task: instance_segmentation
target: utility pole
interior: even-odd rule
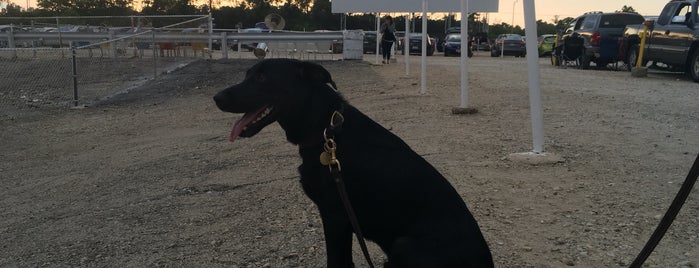
[[[514,28],[515,28],[514,24],[515,10],[516,2],[517,4],[518,0],[515,0],[513,3],[512,21],[512,33],[514,33]]]

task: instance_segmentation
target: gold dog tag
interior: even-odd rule
[[[320,163],[325,166],[327,166],[329,165],[331,160],[331,157],[330,153],[323,151],[320,155]]]

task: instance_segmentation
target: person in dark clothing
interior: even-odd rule
[[[384,22],[381,24],[380,31],[382,35],[381,44],[383,59],[382,63],[387,64],[390,62],[391,51],[393,44],[396,40],[395,31],[395,26],[393,20],[391,16],[384,16]]]

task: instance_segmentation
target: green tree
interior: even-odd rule
[[[13,3],[9,3],[6,8],[7,9],[0,10],[0,14],[1,16],[14,17],[18,17],[23,15],[22,8],[22,7],[18,5]]]
[[[331,13],[331,2],[328,0],[314,0],[313,6],[311,7],[310,14],[311,21],[316,25],[311,26],[309,30],[325,29],[328,30],[340,30],[340,14],[335,14]]]
[[[536,22],[537,26],[537,32],[539,35],[546,34],[555,34],[557,30],[557,26],[554,24],[546,22],[541,20],[537,20]]]
[[[132,4],[132,0],[38,0],[38,7],[57,15],[77,15],[81,16],[110,15],[126,15],[133,14]]]
[[[556,27],[557,30],[560,31],[564,30],[571,22],[575,20],[575,18],[569,17],[567,17],[563,19],[559,19],[559,16],[557,15],[555,16],[554,17],[553,22]]]
[[[494,25],[490,25],[488,35],[489,38],[494,39],[500,34],[509,34],[511,33],[523,35],[525,34],[523,29],[519,26],[517,26],[513,27],[512,25],[502,22],[502,23]]]
[[[638,12],[631,6],[624,5],[621,10],[621,12],[633,13],[638,14]],[[619,12],[618,9],[617,12]]]
[[[143,7],[142,13],[146,15],[188,15],[199,14],[203,13],[190,3],[190,0],[153,0],[149,1],[147,6]]]

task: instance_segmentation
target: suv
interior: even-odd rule
[[[585,53],[583,55],[581,63],[583,68],[588,68],[591,62],[595,62],[598,67],[605,66],[609,63],[618,59],[618,55],[612,56],[602,56],[600,47],[603,42],[613,44],[618,47],[618,41],[623,35],[624,29],[626,25],[643,23],[645,19],[640,15],[635,13],[617,12],[610,13],[594,12],[589,12],[576,18],[566,27],[559,43],[561,48],[566,37],[572,35],[573,32],[577,32],[584,40]]]

